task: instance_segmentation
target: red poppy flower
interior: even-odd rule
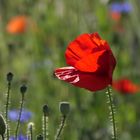
[[[108,44],[105,40],[102,40],[98,34],[99,33],[94,33],[90,34],[83,34],[78,37],[68,45],[68,46],[65,53],[66,59],[67,64],[71,66],[67,67],[59,68],[55,70],[55,74],[58,79],[63,80],[76,86],[87,89],[91,91],[95,91],[100,90],[106,87],[110,84],[112,84],[112,76],[116,63],[116,61]]]
[[[112,12],[114,11],[110,12],[110,15],[113,20],[117,22],[120,21],[121,17],[121,13],[119,12]]]
[[[123,94],[133,94],[139,91],[140,91],[140,87],[139,86],[135,84],[131,81],[126,78],[124,78],[119,80],[113,81],[113,88],[122,93]]]
[[[17,17],[13,17],[9,22],[7,25],[6,29],[8,33],[15,34],[22,33],[26,30],[27,22],[27,18],[24,16],[15,16]]]

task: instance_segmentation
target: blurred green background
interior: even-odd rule
[[[63,140],[109,140],[111,135],[110,130],[111,126],[108,115],[109,114],[106,97],[105,93],[106,89],[95,93],[92,93],[86,90],[74,87],[55,78],[54,79],[53,73],[54,69],[59,67],[66,66],[64,54],[68,43],[77,37],[80,33],[87,33],[98,32],[102,38],[108,41],[117,61],[117,65],[114,74],[114,79],[118,79],[125,76],[131,78],[135,83],[140,83],[140,63],[139,59],[140,49],[140,0],[127,0],[132,6],[132,11],[128,13],[122,13],[119,20],[114,19],[111,15],[110,6],[115,0],[109,1],[110,0],[13,0],[0,0],[0,107],[1,105],[0,112],[4,110],[6,88],[7,88],[6,74],[10,71],[14,74],[14,79],[12,84],[11,101],[10,109],[18,108],[20,99],[19,88],[22,83],[26,83],[28,86],[28,91],[26,96],[25,107],[33,112],[32,120],[35,124],[34,134],[40,134],[42,130],[41,122],[42,120],[42,106],[47,103],[50,109],[49,124],[49,140],[53,139],[61,120],[58,106],[61,101],[69,101],[71,106],[71,111],[68,117],[64,132],[61,138]],[[140,94],[130,95],[124,96],[113,90],[112,89],[114,101],[116,108],[116,116],[119,140],[140,140]],[[20,34],[11,34],[6,31],[6,26],[11,18],[19,15],[25,15],[28,19],[28,25],[26,31]],[[123,0],[116,0],[117,1],[124,2]],[[11,127],[11,133],[13,133],[13,129]],[[25,134],[26,130],[22,132]]]

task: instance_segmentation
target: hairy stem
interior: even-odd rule
[[[2,139],[3,140],[4,140],[4,135],[1,135]]]
[[[107,88],[107,93],[106,91],[107,94],[109,107],[111,119],[113,129],[112,136],[112,140],[117,140],[117,132],[116,127],[115,114],[113,101],[111,93],[111,90],[109,86]]]
[[[17,140],[18,131],[20,123],[21,116],[23,108],[24,100],[24,95],[22,95],[22,97],[20,105],[19,115],[16,129],[15,134],[15,136],[16,140]]]
[[[43,134],[44,140],[47,140],[48,130],[48,117],[44,115],[43,118]]]
[[[58,128],[57,134],[55,140],[58,140],[64,127],[66,119],[66,117],[67,116],[63,115],[61,123],[59,129]]]
[[[8,86],[7,90],[6,99],[5,112],[5,116],[7,127],[6,134],[6,138],[9,139],[10,132],[9,131],[9,126],[8,113],[10,101],[10,94],[11,86],[11,82],[8,82]]]
[[[33,130],[32,125],[29,129],[29,135],[28,139],[31,140],[33,140]]]

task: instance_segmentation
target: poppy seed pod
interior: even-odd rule
[[[10,82],[12,81],[13,77],[13,73],[9,72],[7,75],[7,81]]]
[[[43,110],[44,116],[48,116],[49,114],[49,109],[47,104],[46,103],[43,107]]]
[[[70,105],[69,102],[60,102],[59,108],[61,113],[65,116],[69,113],[70,109]]]
[[[34,123],[33,122],[29,122],[31,123],[28,123],[28,130],[32,131],[33,127],[34,127]]]
[[[26,85],[22,85],[20,88],[20,92],[23,94],[26,92],[27,88],[27,86]]]
[[[4,135],[4,134],[6,130],[6,123],[2,115],[0,113],[0,135]]]

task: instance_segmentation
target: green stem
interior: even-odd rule
[[[28,140],[33,140],[33,130],[32,125],[29,131],[30,131],[30,139]]]
[[[4,140],[4,135],[0,135],[2,136],[2,140]]]
[[[57,134],[55,140],[58,140],[64,127],[66,119],[66,117],[67,116],[63,115],[61,123],[59,129],[58,128]]]
[[[29,140],[33,140],[33,124],[29,123],[28,125],[27,132],[27,139]]]
[[[48,117],[44,115],[43,118],[43,134],[44,140],[47,140],[48,130]]]
[[[10,134],[9,130],[9,126],[8,113],[10,101],[10,92],[11,86],[11,82],[8,82],[8,87],[6,97],[6,103],[5,108],[6,106],[5,111],[5,117],[7,126],[6,135],[7,139],[9,139],[9,134],[10,136],[9,132]]]
[[[20,123],[21,116],[23,108],[24,100],[24,94],[22,94],[22,97],[20,107],[18,120],[16,129],[15,134],[15,136],[16,140],[17,140],[18,131]]]
[[[107,88],[107,93],[106,91],[108,99],[109,103],[108,101],[109,105],[109,109],[111,113],[110,113],[112,125],[113,129],[112,140],[117,140],[117,133],[116,128],[115,115],[114,106],[112,97],[111,93],[110,89],[111,90],[109,86]]]

